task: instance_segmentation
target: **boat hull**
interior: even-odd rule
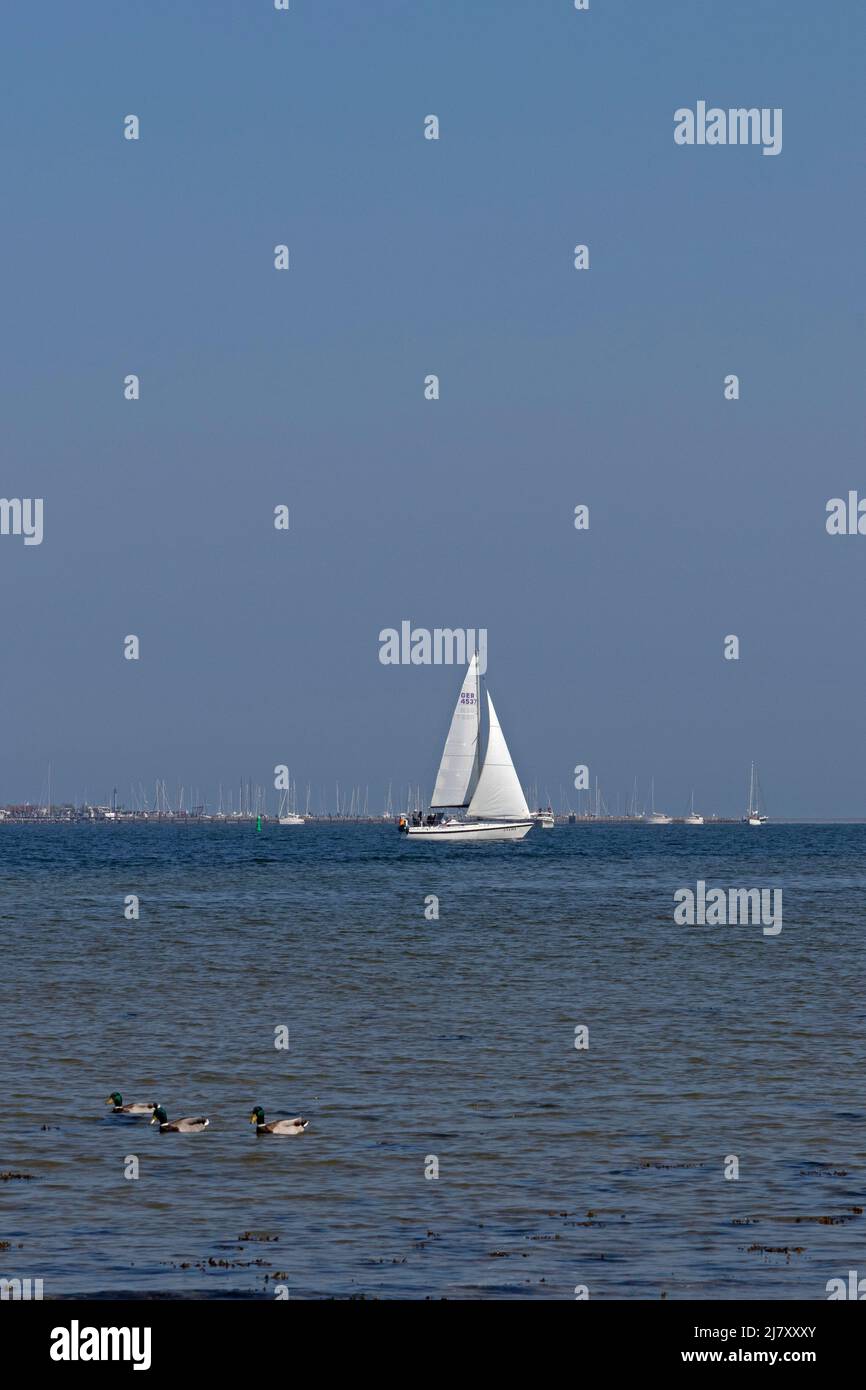
[[[432,826],[409,826],[403,833],[412,839],[450,843],[461,842],[521,841],[532,828],[534,822],[530,819],[518,821],[490,821],[446,823]]]

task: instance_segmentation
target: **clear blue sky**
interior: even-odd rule
[[[595,0],[583,15],[568,0],[296,1],[285,15],[264,0],[4,6],[0,100],[3,182],[3,496],[45,498],[44,544],[0,536],[3,609],[1,802],[38,798],[51,760],[57,800],[163,778],[212,793],[244,775],[264,784],[286,762],[303,785],[365,784],[378,805],[388,781],[431,783],[461,674],[450,668],[387,668],[377,661],[380,628],[487,626],[490,687],[522,779],[557,790],[585,762],[611,798],[655,774],[657,805],[679,812],[693,785],[702,809],[741,812],[753,756],[775,815],[866,815],[865,537],[827,537],[825,501],[866,485],[863,457],[863,6],[796,0]],[[784,150],[676,147],[672,112],[697,103],[784,108]],[[143,399],[124,402],[122,379],[140,373]],[[275,243],[290,244],[292,270],[272,270]],[[590,244],[590,272],[571,268],[575,243]],[[272,508],[291,506],[291,532],[273,531]],[[122,660],[125,634],[140,635],[142,660]],[[722,660],[725,634],[741,637],[740,662]],[[441,401],[423,400],[423,378],[441,375]],[[142,119],[138,144],[121,138],[128,112]],[[573,530],[577,502],[591,506],[590,532]],[[726,373],[740,375],[741,400],[722,399]],[[427,113],[441,119],[439,143],[422,138]]]

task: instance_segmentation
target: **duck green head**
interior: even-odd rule
[[[122,1105],[122,1094],[116,1091],[106,1098],[106,1103],[110,1105],[118,1106],[118,1107]]]
[[[164,1124],[168,1122],[167,1114],[164,1108],[160,1105],[155,1105],[150,1123],[153,1124],[155,1123]]]
[[[263,1108],[260,1106],[256,1106],[250,1115],[250,1123],[255,1123],[259,1125],[263,1124],[265,1119]]]

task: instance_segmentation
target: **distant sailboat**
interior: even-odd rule
[[[460,842],[479,841],[522,840],[534,824],[489,693],[487,693],[488,737],[483,764],[480,759],[481,715],[478,656],[476,652],[471,659],[455,708],[437,776],[429,814],[413,816],[414,825],[405,816],[400,819],[400,832],[417,839]],[[444,810],[466,810],[466,819],[442,818]]]
[[[749,803],[745,820],[750,826],[761,826],[767,824],[768,816],[760,810],[762,799],[760,784],[754,763],[752,761],[750,771]]]
[[[297,813],[295,798],[295,787],[293,781],[291,785],[291,805],[289,789],[285,789],[278,812],[278,823],[282,826],[296,826],[305,824],[305,818]]]
[[[644,819],[645,823],[655,825],[668,825],[672,823],[672,818],[659,811],[656,811],[654,804],[654,779],[652,779],[651,786],[651,811],[645,815]]]
[[[694,793],[692,790],[690,805],[690,809],[684,820],[684,824],[689,825],[701,825],[705,824],[703,815],[695,812],[694,805]]]

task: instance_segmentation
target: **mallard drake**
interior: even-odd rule
[[[209,1117],[187,1117],[169,1122],[165,1108],[156,1104],[150,1124],[158,1123],[160,1132],[170,1132],[189,1133],[203,1131],[209,1124]]]
[[[116,1091],[106,1098],[106,1103],[112,1107],[112,1113],[130,1115],[151,1115],[155,1108],[155,1103],[149,1102],[128,1103],[124,1105],[121,1093]]]
[[[251,1123],[255,1123],[257,1134],[268,1134],[284,1136],[302,1134],[308,1126],[309,1122],[300,1117],[292,1119],[283,1119],[265,1123],[265,1116],[262,1106],[256,1106],[249,1117]]]

